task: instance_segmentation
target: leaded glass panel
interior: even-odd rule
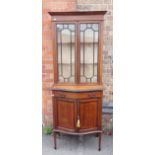
[[[73,24],[58,24],[56,25],[57,29],[57,45],[58,63],[58,82],[67,82],[71,83],[75,82],[75,69],[74,71],[75,65],[75,25]]]

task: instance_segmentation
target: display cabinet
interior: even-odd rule
[[[62,133],[76,135],[97,134],[99,139],[99,151],[101,148],[102,118],[102,103],[103,91],[102,72],[103,35],[103,21],[106,11],[95,11],[91,12],[48,12],[51,16],[52,38],[53,42],[51,43],[53,47],[54,84],[52,88],[48,89],[52,91],[53,107],[53,121],[54,143],[54,147],[56,150],[56,133]]]

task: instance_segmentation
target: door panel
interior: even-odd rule
[[[75,123],[76,109],[76,105],[74,101],[67,100],[63,99],[57,99],[57,127],[60,129],[70,129],[74,130],[75,128]]]
[[[90,100],[86,100],[80,101],[79,105],[79,109],[80,125],[80,130],[86,129],[90,130],[88,129],[96,129],[97,127],[97,116],[98,110],[97,112],[98,106],[98,100],[96,99],[88,99]]]

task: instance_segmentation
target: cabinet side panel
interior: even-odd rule
[[[102,99],[101,97],[98,101],[98,129],[101,130],[102,128]]]
[[[52,99],[53,105],[53,128],[55,129],[57,125],[57,112],[56,114],[57,107],[56,103],[56,99],[53,95]]]

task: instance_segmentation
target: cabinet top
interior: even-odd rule
[[[101,85],[91,85],[87,86],[89,85],[77,86],[79,85],[75,86],[77,85],[73,86],[69,86],[69,85],[66,86],[62,85],[64,86],[60,85],[55,85],[51,88],[48,89],[51,90],[59,90],[63,91],[78,92],[85,92],[96,91],[103,90],[103,86]]]
[[[74,15],[72,16],[77,15],[102,15],[106,14],[107,11],[74,11],[70,12],[47,12],[52,16],[63,16]]]

